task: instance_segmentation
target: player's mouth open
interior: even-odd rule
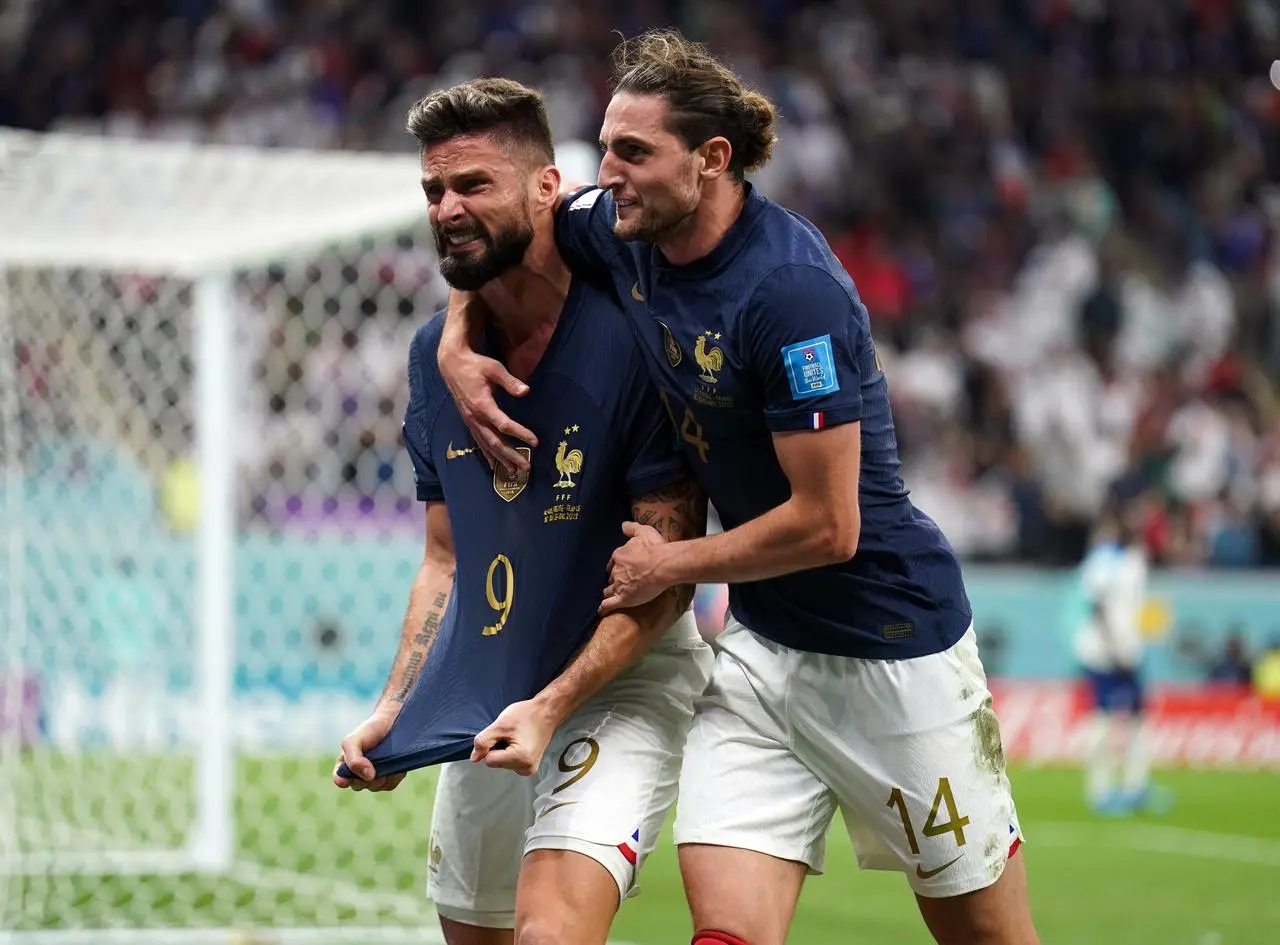
[[[479,248],[483,241],[480,235],[472,233],[446,235],[443,241],[450,252],[464,252]]]
[[[627,199],[615,198],[615,206],[619,217],[628,215],[630,211],[638,207],[638,201],[631,199]]]

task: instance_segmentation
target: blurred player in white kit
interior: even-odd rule
[[[1141,623],[1150,570],[1142,542],[1136,505],[1115,505],[1100,521],[1095,542],[1082,563],[1080,579],[1085,608],[1075,634],[1075,654],[1081,665],[1093,699],[1086,759],[1086,798],[1091,807],[1103,814],[1120,815],[1163,802],[1150,785],[1150,754],[1145,721],[1145,696],[1142,675],[1143,644]]]

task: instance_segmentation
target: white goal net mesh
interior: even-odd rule
[[[414,157],[260,154],[66,138],[0,135],[0,687],[4,782],[0,789],[0,927],[20,942],[286,942],[433,941],[436,921],[422,895],[432,777],[410,778],[391,796],[341,793],[328,780],[339,740],[368,711],[383,681],[421,545],[421,514],[399,443],[408,339],[445,298],[432,253],[424,243]],[[230,665],[223,719],[233,751],[228,811],[211,809],[199,775],[218,725],[202,714],[201,569],[201,371],[214,370],[201,346],[200,286],[222,274],[219,317],[232,338],[227,376],[215,387],[234,409],[225,449],[234,460],[231,542]],[[201,856],[211,831],[229,841],[228,858]]]

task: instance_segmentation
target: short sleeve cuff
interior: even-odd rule
[[[799,430],[819,430],[843,424],[860,421],[862,413],[861,405],[834,407],[826,410],[815,407],[766,413],[766,423],[771,432],[785,432]]]
[[[418,482],[416,489],[417,499],[422,502],[443,502],[445,497],[442,487],[439,483],[426,483]]]
[[[682,461],[655,467],[651,467],[639,475],[628,476],[626,483],[629,496],[638,497],[682,482],[691,478],[691,473],[687,465]]]

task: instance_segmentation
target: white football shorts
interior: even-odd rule
[[[1006,771],[1000,733],[972,628],[947,651],[910,660],[867,660],[797,651],[767,640],[732,618],[715,644],[718,651],[710,685],[699,701],[684,755],[674,842],[732,846],[802,862],[815,874],[823,871],[827,834],[837,806],[841,810],[861,868],[903,871],[918,895],[945,898],[986,887],[997,880],[1022,837]]]
[[[599,861],[616,880],[621,899],[633,894],[639,869],[655,845],[667,813],[675,799],[682,756],[696,701],[708,682],[714,660],[712,650],[699,635],[692,611],[686,612],[638,663],[591,699],[556,731],[536,777],[525,778],[508,771],[462,761],[443,765],[435,796],[426,893],[442,916],[467,924],[493,928],[513,928],[518,873],[524,853],[539,849],[573,850]]]

